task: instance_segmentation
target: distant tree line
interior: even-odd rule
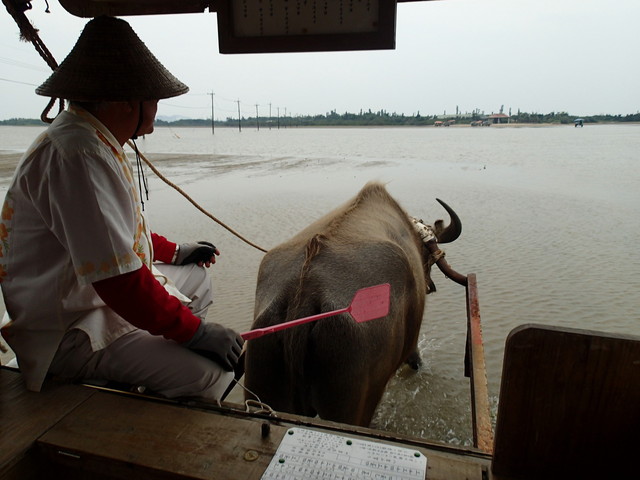
[[[547,123],[554,124],[572,124],[576,118],[582,118],[585,123],[606,123],[615,122],[640,122],[640,111],[634,114],[622,115],[614,115],[606,114],[590,116],[585,116],[581,117],[576,115],[571,115],[566,112],[552,112],[545,114],[531,113],[521,112],[519,110],[517,114],[512,116],[510,120],[520,123],[525,123],[542,124]]]
[[[15,126],[42,126],[46,124],[39,119],[15,118],[5,120],[0,120],[0,125]]]
[[[237,128],[239,124],[247,128],[325,127],[354,126],[426,126],[433,125],[438,121],[445,120],[449,121],[454,120],[456,124],[469,124],[476,121],[485,119],[489,116],[476,111],[470,114],[446,115],[422,115],[418,112],[412,115],[393,113],[382,110],[376,112],[362,110],[358,113],[347,112],[339,114],[335,109],[325,114],[272,117],[228,117],[224,120],[216,120],[214,126]],[[572,124],[576,118],[582,118],[585,123],[640,122],[640,112],[626,115],[612,115],[606,114],[591,116],[583,116],[571,115],[566,112],[552,112],[544,114],[523,112],[518,112],[510,117],[508,122],[515,123],[548,124]],[[169,122],[157,118],[156,126],[189,127],[211,127],[211,119],[182,119]],[[13,118],[8,120],[1,120],[0,125],[25,126],[39,126],[46,125],[38,119]]]
[[[418,113],[409,115],[381,110],[374,112],[370,110],[357,113],[347,112],[340,114],[335,109],[325,114],[288,116],[284,117],[241,117],[239,121],[237,117],[228,117],[224,120],[215,120],[215,126],[233,127],[237,128],[239,123],[243,126],[249,128],[272,128],[305,127],[374,126],[430,126],[439,121],[446,121],[455,120],[455,124],[469,124],[476,121],[485,119],[490,116],[476,111],[470,114],[448,115],[422,115]],[[585,116],[571,115],[566,112],[552,112],[544,114],[522,112],[518,111],[515,115],[511,115],[508,122],[515,123],[548,124],[572,124],[576,118],[582,118],[585,123],[634,122],[640,122],[640,112],[626,115],[611,115],[607,114],[591,116]],[[171,122],[155,121],[158,126],[211,126],[211,119],[184,119]]]

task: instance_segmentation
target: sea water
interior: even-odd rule
[[[192,201],[251,242],[267,250],[285,240],[323,214],[350,199],[367,181],[380,180],[411,215],[430,222],[447,215],[434,198],[441,198],[457,211],[463,223],[463,233],[455,243],[443,245],[449,263],[460,272],[477,274],[490,399],[494,417],[498,402],[504,343],[509,332],[520,324],[537,323],[640,336],[640,257],[636,243],[640,232],[640,125],[615,125],[559,126],[526,126],[390,128],[257,128],[245,125],[242,130],[223,128],[161,128],[137,142],[140,149],[168,179],[191,197],[191,202],[145,168],[151,191],[145,205],[153,230],[177,242],[208,240],[214,242],[222,254],[210,271],[216,296],[207,318],[244,331],[251,327],[257,270],[264,253],[241,240],[193,206]],[[437,292],[429,295],[418,346],[425,364],[416,372],[404,367],[393,377],[374,420],[374,427],[446,443],[472,445],[469,381],[463,374],[466,331],[465,290],[434,271]],[[41,129],[34,127],[0,127],[0,154],[22,151]],[[0,178],[0,193],[4,196],[9,178]]]

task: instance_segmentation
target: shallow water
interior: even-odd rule
[[[434,198],[442,198],[458,212],[464,225],[461,239],[444,247],[449,262],[457,271],[477,274],[490,395],[494,410],[497,405],[505,337],[515,326],[531,322],[627,334],[640,335],[639,257],[635,243],[639,233],[640,175],[637,153],[640,149],[640,125],[590,125],[578,130],[572,126],[536,127],[432,128],[252,129],[244,125],[242,133],[232,129],[180,129],[160,128],[137,144],[169,179],[183,188],[201,206],[253,242],[267,249],[280,243],[324,213],[352,197],[369,180],[388,182],[388,189],[412,215],[431,221],[446,215]],[[472,437],[469,407],[469,382],[463,375],[466,312],[463,288],[450,282],[438,272],[433,275],[439,291],[429,296],[419,345],[425,365],[417,372],[401,369],[391,383],[374,421],[377,427],[444,442],[469,445]],[[146,207],[154,230],[178,242],[206,239],[214,241],[223,254],[211,272],[217,298],[208,318],[246,331],[251,324],[256,274],[263,253],[242,242],[191,206],[189,202],[147,170],[151,192]],[[39,130],[34,127],[0,127],[0,153],[23,150]],[[4,194],[8,178],[0,179],[0,193]]]

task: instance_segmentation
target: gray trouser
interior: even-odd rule
[[[216,363],[195,353],[173,341],[159,336],[154,336],[144,330],[137,329],[119,338],[103,349],[93,352],[88,336],[83,330],[73,329],[66,333],[49,368],[49,372],[64,378],[76,380],[107,380],[145,387],[168,398],[187,397],[218,401],[233,378],[233,372],[226,372]],[[164,275],[170,278],[181,292],[194,300],[188,307],[204,321],[207,310],[212,301],[210,280],[204,268],[193,266],[178,267],[170,265],[157,265]]]

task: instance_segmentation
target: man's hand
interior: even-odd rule
[[[201,266],[211,267],[209,266],[216,261],[215,256],[220,254],[219,250],[211,243],[204,241],[200,241],[196,243],[187,243],[179,245],[178,250],[174,264],[179,265],[185,265],[191,263],[195,263]]]
[[[203,321],[198,328],[192,339],[182,344],[197,353],[218,363],[221,367],[227,371],[233,371],[238,363],[238,359],[241,353],[244,341],[240,335],[233,330],[216,323],[208,323]]]

